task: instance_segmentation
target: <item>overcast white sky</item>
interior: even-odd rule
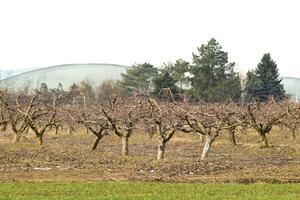
[[[299,24],[300,16],[300,3],[296,0],[186,0],[179,1],[173,0],[28,0],[0,0],[0,68],[5,69],[35,68],[68,63],[110,63],[126,65],[131,65],[135,63],[149,62],[159,67],[163,62],[174,61],[179,58],[191,61],[193,52],[195,52],[197,47],[206,42],[212,37],[217,39],[228,53],[230,60],[236,62],[238,71],[245,72],[251,68],[255,68],[264,52],[270,52],[277,63],[282,76],[300,77],[300,28]]]

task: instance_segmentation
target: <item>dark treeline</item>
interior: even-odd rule
[[[170,88],[175,96],[185,94],[190,96],[194,101],[215,102],[223,102],[229,99],[238,102],[247,102],[255,100],[267,101],[271,97],[277,100],[282,100],[285,96],[285,92],[278,73],[277,65],[272,59],[269,53],[264,54],[256,69],[248,72],[246,80],[242,80],[239,73],[234,70],[235,62],[228,62],[228,53],[224,51],[219,43],[215,39],[211,39],[206,43],[197,48],[197,52],[192,54],[192,63],[179,59],[172,63],[168,63],[158,68],[148,63],[132,65],[125,74],[122,74],[123,79],[119,82],[125,93],[130,94],[133,92],[152,94],[159,97],[159,92],[164,88]],[[243,81],[246,83],[242,84]]]
[[[208,103],[234,101],[234,102],[245,103],[256,101],[267,101],[271,98],[278,100],[283,100],[286,96],[285,91],[280,79],[276,62],[272,59],[270,53],[265,53],[255,69],[247,72],[246,77],[235,71],[235,62],[229,62],[228,54],[216,40],[212,38],[206,43],[197,48],[197,52],[192,52],[192,59],[191,63],[182,59],[178,59],[173,63],[171,62],[165,63],[161,66],[155,66],[149,63],[137,64],[130,66],[118,81],[106,80],[102,82],[100,86],[96,87],[87,80],[78,84],[74,84],[64,92],[63,87],[60,83],[57,88],[52,88],[48,91],[53,92],[57,90],[69,94],[69,100],[79,101],[75,97],[82,92],[87,98],[83,100],[88,103],[95,100],[105,100],[109,98],[111,92],[116,93],[120,96],[130,96],[135,93],[149,95],[156,98],[161,98],[161,91],[165,88],[169,88],[177,100],[183,96],[187,96],[194,102],[206,102]],[[24,84],[24,87],[19,89],[19,92],[26,94],[33,88],[29,88],[29,84]],[[49,89],[46,84],[41,84],[45,91]]]

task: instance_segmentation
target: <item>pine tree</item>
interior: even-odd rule
[[[256,76],[254,71],[248,71],[246,75],[247,76],[246,78],[245,89],[243,93],[243,102],[247,102],[251,101],[258,95],[257,92],[258,92],[257,88],[259,87],[258,85],[258,81],[257,76]]]
[[[176,80],[170,75],[169,71],[163,70],[160,71],[162,72],[155,77],[154,77],[153,81],[154,91],[153,89],[153,94],[159,98],[162,98],[164,94],[162,90],[168,88],[172,93],[174,97],[177,97],[178,91],[179,93],[179,89],[176,85]],[[170,95],[169,93],[168,96]]]
[[[177,59],[174,64],[172,63],[170,63],[169,72],[172,77],[176,80],[176,83],[179,87],[181,91],[184,91],[187,87],[188,89],[189,84],[189,80],[187,76],[186,75],[187,71],[188,73],[190,69],[190,65],[189,62],[186,61],[181,59]]]
[[[130,94],[132,92],[148,93],[152,90],[151,85],[153,77],[158,73],[156,68],[152,65],[148,63],[143,63],[145,64],[139,64],[133,65],[129,68],[127,70],[125,74],[121,74],[123,80],[119,82],[119,83],[123,89],[126,94]]]
[[[193,53],[193,64],[191,67],[191,73],[193,74],[193,78],[191,79],[192,87],[191,93],[194,98],[199,98],[202,100],[211,102],[220,101],[224,101],[229,99],[238,100],[241,94],[241,88],[240,81],[238,73],[233,70],[235,63],[228,63],[228,53],[222,50],[221,45],[214,39],[210,39],[206,45],[202,45],[198,50],[198,54]]]
[[[252,100],[256,99],[261,101],[265,101],[270,100],[268,99],[272,97],[276,100],[281,100],[285,98],[285,91],[282,83],[281,82],[282,80],[280,79],[276,62],[272,59],[270,53],[265,53],[267,54],[264,54],[260,62],[255,70],[253,74],[247,74],[247,80],[245,88],[246,98],[246,100]]]

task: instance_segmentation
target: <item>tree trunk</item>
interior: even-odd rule
[[[6,131],[7,127],[7,123],[3,123],[5,124],[2,124],[1,129],[1,131],[4,131],[2,132]]]
[[[231,143],[234,145],[236,145],[235,134],[235,130],[229,130],[229,134]]]
[[[260,136],[261,134],[262,144],[261,148],[268,148],[269,146],[266,135],[266,133],[261,133]]]
[[[58,131],[59,127],[57,125],[55,128],[55,135],[59,134],[58,133]]]
[[[73,129],[70,125],[68,128],[68,134],[72,134]]]
[[[29,126],[27,126],[25,130],[25,133],[29,133]]]
[[[125,156],[129,155],[129,151],[128,142],[129,137],[127,136],[123,136],[122,139],[122,155]]]
[[[19,143],[21,136],[21,134],[15,134],[14,138],[13,143]]]
[[[165,151],[165,147],[166,143],[165,142],[161,142],[158,146],[157,160],[163,160],[164,158]]]
[[[203,143],[205,140],[204,134],[203,136],[201,133],[200,138],[201,142]]]
[[[42,145],[43,145],[43,135],[38,135],[37,138],[38,136],[39,144]]]
[[[208,134],[210,135],[206,135],[206,142],[203,149],[201,157],[201,159],[203,159],[207,158],[209,152],[212,144],[213,143],[213,139],[212,135]]]
[[[296,128],[292,128],[291,130],[292,136],[292,140],[295,140],[296,138],[296,130],[295,132]]]
[[[102,137],[103,136],[97,136],[94,141],[92,146],[92,150],[95,150],[96,149],[98,144]]]

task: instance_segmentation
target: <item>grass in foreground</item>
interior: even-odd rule
[[[173,184],[165,183],[158,183],[120,182],[102,182],[98,183],[6,183],[0,183],[0,199],[32,199],[36,200],[41,199],[116,199],[126,199],[130,200],[139,199],[154,199],[162,199],[166,200],[173,199],[206,199],[204,200],[215,199],[226,200],[241,199],[245,200],[250,199],[258,199],[283,200],[300,199],[300,184],[252,184],[248,185],[234,184],[191,184],[177,183]]]

